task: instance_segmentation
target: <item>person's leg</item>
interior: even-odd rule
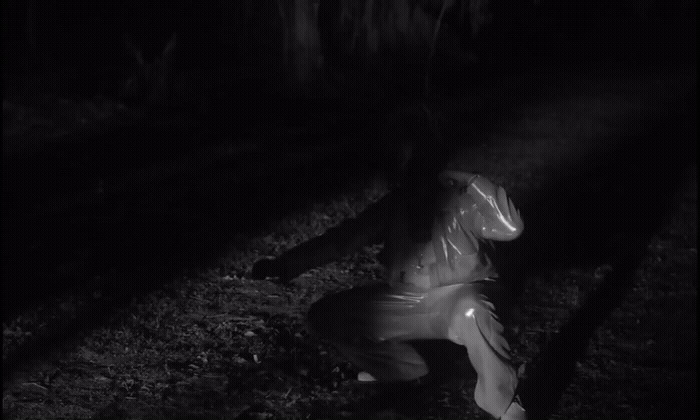
[[[509,359],[509,346],[502,335],[503,327],[497,319],[493,304],[486,298],[491,281],[444,286],[428,290],[405,288],[393,288],[386,285],[380,285],[356,288],[325,297],[311,306],[308,319],[310,327],[322,338],[335,344],[348,359],[380,381],[410,380],[424,375],[429,371],[423,359],[407,341],[417,339],[448,339],[467,348],[470,360],[478,375],[475,396],[476,404],[496,418],[506,418],[511,414],[504,415],[514,400],[517,383],[517,374]]]
[[[353,363],[380,381],[402,381],[415,379],[428,373],[428,368],[423,359],[407,341],[415,339],[446,339],[447,323],[442,301],[455,287],[443,288],[439,291],[426,291],[409,288],[392,288],[385,284],[355,288],[327,296],[312,305],[308,317],[309,326],[319,337],[332,343]]]
[[[486,285],[482,283],[471,283],[456,291],[453,296],[452,305],[450,312],[447,336],[450,340],[467,348],[470,360],[477,373],[477,382],[475,390],[475,402],[483,409],[496,418],[502,418],[513,401],[518,381],[516,371],[510,362],[509,347],[502,334],[503,328],[494,311],[494,307],[484,294]]]

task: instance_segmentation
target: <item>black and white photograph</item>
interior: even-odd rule
[[[118,1],[2,0],[2,363],[4,419],[184,420],[363,419],[398,420],[609,420],[697,419],[697,6],[694,0],[306,0]]]

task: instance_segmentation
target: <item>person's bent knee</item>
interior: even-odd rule
[[[484,312],[489,312],[494,308],[487,299],[483,292],[482,288],[478,287],[465,287],[470,285],[466,285],[455,295],[452,307],[453,314],[458,313],[467,317],[473,317]]]
[[[448,338],[452,341],[458,344],[464,345],[468,335],[475,333],[481,328],[488,326],[491,318],[495,318],[494,307],[481,292],[479,288],[465,288],[455,298],[448,314]]]

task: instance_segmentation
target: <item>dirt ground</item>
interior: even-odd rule
[[[513,303],[502,310],[514,359],[521,367],[523,401],[533,417],[559,419],[622,419],[695,418],[697,414],[697,164],[670,160],[686,154],[675,149],[689,143],[677,140],[694,132],[694,123],[674,81],[627,80],[614,86],[598,81],[578,81],[575,88],[533,102],[510,104],[511,114],[481,141],[469,141],[451,165],[478,170],[506,188],[522,211],[527,235],[509,245],[495,248],[495,259],[512,288]],[[368,247],[358,254],[306,273],[286,285],[249,279],[249,269],[258,258],[276,255],[361,211],[386,193],[386,185],[367,176],[363,182],[348,183],[326,195],[313,195],[297,210],[270,220],[255,234],[224,233],[232,239],[225,252],[203,270],[182,273],[167,283],[128,294],[129,299],[105,299],[105,294],[156,275],[147,266],[129,278],[106,274],[110,287],[74,289],[52,300],[30,305],[3,323],[3,366],[8,372],[3,381],[3,417],[10,419],[176,419],[366,418],[399,419],[489,418],[473,401],[475,379],[464,350],[448,343],[422,343],[426,355],[436,359],[434,373],[413,383],[387,385],[357,383],[357,370],[334,349],[306,332],[304,318],[309,306],[323,295],[380,279],[383,273],[375,257],[382,246]],[[250,168],[256,165],[291,184],[307,182],[293,170],[281,171],[262,159],[232,168],[237,175],[221,175],[218,181],[236,178],[260,186]],[[233,190],[224,202],[234,218],[246,218],[245,211],[234,208],[249,197]],[[441,110],[447,122],[459,117],[454,101]],[[270,198],[269,207],[288,199],[282,194]],[[464,139],[458,127],[445,135]]]

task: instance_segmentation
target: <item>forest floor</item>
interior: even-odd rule
[[[375,257],[381,246],[368,247],[357,254],[307,272],[286,285],[249,279],[249,270],[258,258],[273,256],[358,213],[387,193],[386,184],[369,175],[347,173],[338,184],[318,186],[317,174],[281,162],[304,161],[304,148],[289,147],[275,160],[259,157],[220,169],[236,173],[215,174],[215,194],[235,197],[221,200],[232,218],[242,219],[218,227],[231,242],[204,269],[184,271],[166,281],[140,288],[129,285],[157,275],[147,263],[135,274],[112,270],[97,287],[76,286],[37,303],[27,304],[3,321],[3,368],[3,414],[3,418],[186,419],[359,418],[406,419],[489,418],[473,401],[475,379],[464,350],[448,343],[430,343],[426,349],[449,367],[415,383],[387,385],[357,383],[357,370],[332,347],[307,333],[303,319],[310,305],[324,295],[380,279],[383,273]],[[641,203],[669,200],[668,212],[653,215],[631,271],[611,275],[617,256],[562,258],[559,248],[568,242],[610,250],[620,243],[604,236],[582,239],[575,236],[600,221],[607,214],[618,214],[591,191],[629,187],[625,170],[639,171],[653,162],[653,153],[641,153],[641,161],[635,162],[635,143],[653,141],[661,148],[675,148],[672,136],[689,133],[681,129],[665,138],[655,138],[667,125],[644,124],[673,108],[678,89],[669,83],[628,80],[611,91],[604,82],[577,81],[577,86],[536,102],[510,104],[511,114],[482,140],[470,141],[451,164],[479,171],[504,187],[511,194],[533,236],[499,249],[505,259],[534,255],[523,247],[534,246],[543,265],[535,269],[527,262],[515,266],[528,268],[514,274],[515,302],[503,314],[515,363],[522,365],[525,403],[546,402],[550,407],[531,409],[553,419],[616,419],[697,418],[697,166],[650,168],[650,172],[680,174],[668,191],[648,191],[649,197],[626,197]],[[289,193],[301,193],[300,205],[285,214],[270,216],[252,232],[233,230],[265,205],[273,207],[289,201]],[[454,101],[442,109],[446,122],[459,117]],[[563,235],[548,246],[536,230]],[[117,300],[104,297],[123,287],[133,291]],[[456,129],[444,135],[457,139],[469,134]],[[629,156],[630,162],[607,162],[608,157]],[[251,195],[254,188],[267,188],[258,198]],[[23,282],[22,278],[4,278],[3,282]],[[569,216],[560,214],[585,203]],[[257,141],[253,132],[249,141],[253,150]],[[323,171],[334,167],[321,159]],[[618,278],[630,274],[629,284]],[[535,201],[553,191],[555,196]],[[254,187],[234,189],[247,183]]]

